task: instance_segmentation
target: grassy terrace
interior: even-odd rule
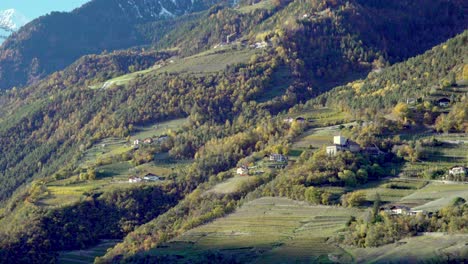
[[[181,118],[179,119],[175,119],[173,120],[156,123],[143,126],[134,126],[134,130],[131,135],[131,140],[148,138],[161,136],[166,134],[170,130],[176,131],[188,123],[188,118]]]
[[[217,48],[219,49],[210,50],[190,57],[179,59],[175,59],[174,62],[155,71],[159,73],[165,72],[172,73],[180,72],[197,73],[203,73],[218,72],[225,69],[227,66],[244,62],[248,62],[251,57],[260,51],[253,49],[244,49],[238,50],[227,48]]]
[[[333,125],[335,126],[315,127],[311,128],[307,130],[300,136],[295,140],[293,144],[293,148],[298,149],[305,149],[311,146],[314,148],[318,148],[332,144],[333,140],[333,136],[340,135],[340,125]],[[342,126],[351,126],[356,123],[347,123]]]
[[[415,207],[415,209],[420,210],[425,210],[432,211],[437,210],[441,208],[450,204],[453,199],[457,197],[461,197],[468,200],[468,184],[446,184],[433,182],[425,187],[401,199],[404,202],[414,202],[417,206],[418,202],[420,205]]]
[[[361,214],[361,210],[336,207],[318,206],[311,206],[305,203],[282,198],[265,197],[247,203],[234,213],[225,217],[189,231],[167,243],[161,247],[150,252],[150,254],[161,255],[176,255],[181,257],[181,262],[189,262],[208,250],[216,249],[225,254],[234,254],[246,260],[252,260],[256,263],[276,263],[313,262],[319,260],[328,261],[330,257],[350,261],[350,256],[340,248],[326,243],[326,239],[337,231],[341,229],[349,218]]]
[[[244,48],[246,49],[236,49],[229,46],[226,46],[213,49],[185,58],[174,58],[161,65],[157,65],[147,69],[140,71],[120,76],[106,81],[106,82],[90,86],[91,89],[106,89],[127,84],[131,81],[142,76],[153,73],[180,73],[184,72],[188,73],[203,74],[217,72],[224,70],[229,65],[248,62],[253,55],[259,53],[260,51],[256,49]]]
[[[360,263],[444,263],[447,261],[441,256],[446,255],[455,255],[466,254],[466,241],[468,241],[468,235],[453,235],[455,234],[448,235],[436,234],[432,236],[422,236],[407,238],[395,243],[375,248],[346,248],[346,250],[354,256],[355,262]]]
[[[65,251],[60,253],[58,259],[58,264],[73,264],[94,263],[94,258],[102,256],[106,253],[108,249],[116,245],[121,240],[102,240],[99,244],[94,247],[85,250]]]
[[[422,177],[425,171],[429,169],[446,171],[450,168],[456,166],[468,166],[468,135],[464,134],[432,134],[423,138],[428,138],[433,137],[443,143],[440,146],[424,147],[424,156],[420,161],[413,163],[407,162],[403,169],[403,174],[407,177],[417,176],[418,177]]]
[[[89,181],[80,179],[78,174],[66,179],[57,180],[47,183],[47,187],[48,195],[39,200],[38,205],[45,206],[61,206],[76,202],[83,198],[86,193],[109,190],[115,188],[127,188],[134,185],[128,182],[128,176],[143,176],[148,173],[166,177],[172,174],[173,170],[189,165],[192,161],[175,161],[171,159],[167,153],[157,154],[154,161],[137,166],[128,161],[120,161],[114,158],[133,150],[131,143],[123,139],[115,138],[106,138],[96,143],[89,149],[85,151],[83,157],[81,158],[79,167],[85,171],[89,167],[95,167],[95,168],[97,179]],[[187,123],[187,119],[183,118],[144,126],[136,126],[130,138],[131,141],[135,139],[142,139],[150,137],[157,137],[163,135],[169,130],[177,130]],[[137,183],[140,184],[162,184],[159,182]],[[96,167],[95,164],[105,164]]]
[[[225,194],[234,193],[240,190],[243,185],[247,185],[252,184],[255,180],[255,176],[236,176],[216,185],[210,190],[207,192],[212,192],[221,194]]]

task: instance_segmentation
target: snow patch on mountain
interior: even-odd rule
[[[16,10],[14,9],[8,9],[6,10],[0,10],[0,44],[13,32],[18,30],[18,29],[30,21],[29,20],[23,15]]]
[[[11,31],[15,31],[17,30],[24,25],[29,22],[29,19],[27,18],[16,10],[14,9],[9,9],[1,11],[0,12],[0,27],[4,29],[5,30]]]

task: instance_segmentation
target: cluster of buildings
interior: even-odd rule
[[[419,213],[426,215],[430,215],[432,213],[421,210],[413,210],[409,207],[404,205],[390,205],[382,207],[381,206],[380,211],[383,212],[384,212],[390,215],[416,215]]]
[[[329,156],[336,156],[338,152],[349,151],[354,153],[359,152],[374,156],[379,156],[385,154],[376,146],[372,146],[363,148],[357,143],[353,141],[342,136],[334,136],[333,141],[333,145],[328,146],[326,147],[326,151]]]
[[[298,117],[294,118],[290,117],[288,117],[282,120],[284,121],[282,122],[287,123],[293,123],[294,121],[298,123],[301,123],[302,124],[306,122],[306,119],[302,117]]]
[[[133,183],[150,182],[154,182],[161,181],[162,179],[162,177],[155,175],[151,173],[149,173],[142,177],[137,177],[135,176],[129,177],[129,183]]]
[[[448,173],[451,176],[467,176],[468,174],[468,169],[462,166],[456,166],[458,167],[454,167],[449,170]]]
[[[284,168],[288,163],[288,158],[286,155],[274,153],[269,155],[270,156],[266,156],[268,163],[267,167],[276,168]],[[264,171],[260,170],[259,171],[257,166],[253,167],[249,167],[246,165],[242,165],[236,169],[236,174],[242,176],[247,176],[253,174],[257,174],[264,173]],[[255,169],[253,172],[251,171]]]
[[[161,136],[155,139],[151,138],[147,138],[143,140],[137,139],[134,140],[132,145],[133,145],[134,148],[138,148],[141,144],[149,145],[155,143],[161,143],[169,138],[167,137],[169,136]]]

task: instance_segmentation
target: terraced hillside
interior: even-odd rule
[[[353,260],[347,253],[337,246],[327,243],[327,238],[344,227],[351,216],[358,216],[363,212],[357,209],[349,209],[337,207],[317,206],[311,206],[304,203],[282,198],[265,197],[247,203],[230,215],[207,224],[193,229],[147,253],[154,256],[178,256],[178,263],[189,263],[212,251],[234,258],[238,258],[238,261],[257,263],[282,263],[286,262],[305,263],[320,261],[330,261],[338,259],[345,261]]]

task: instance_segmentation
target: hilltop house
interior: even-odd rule
[[[249,170],[247,166],[244,165],[242,166],[238,168],[237,167],[236,173],[239,175],[243,175],[241,176],[247,175],[249,174]]]
[[[467,175],[467,171],[465,167],[459,166],[458,167],[454,167],[451,169],[450,169],[448,173],[452,176]]]
[[[269,156],[269,160],[273,162],[287,162],[288,160],[288,159],[285,155],[279,154],[272,154]]]
[[[360,147],[357,143],[350,140],[342,136],[335,136],[333,140],[333,145],[326,148],[326,151],[329,156],[335,156],[339,151],[343,151],[358,152],[362,149]]]

